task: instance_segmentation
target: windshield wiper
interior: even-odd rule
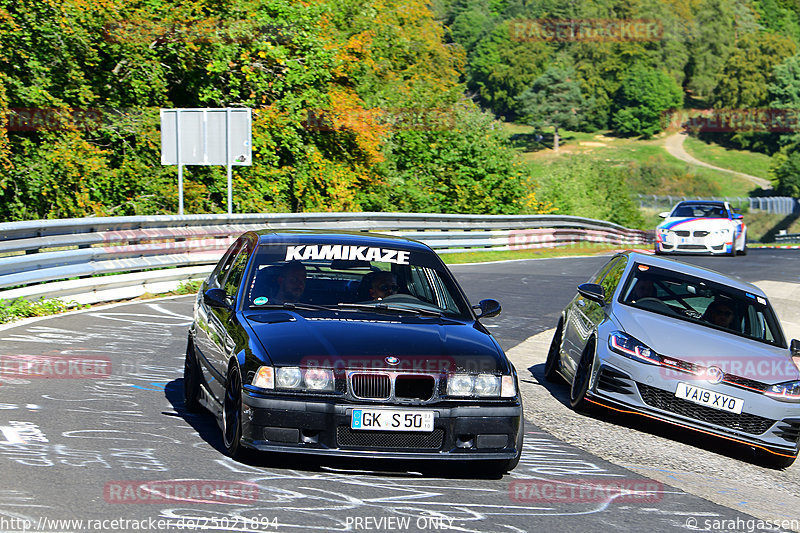
[[[288,302],[281,304],[263,304],[261,305],[251,304],[249,309],[276,309],[299,310],[331,310],[331,306],[325,306],[313,304],[294,302]]]
[[[396,313],[408,313],[421,315],[442,317],[443,316],[442,312],[429,309],[422,308],[398,306],[393,306],[383,303],[378,302],[371,304],[349,303],[339,303],[337,307],[347,309],[353,309],[369,311],[380,311]]]

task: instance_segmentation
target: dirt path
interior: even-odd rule
[[[732,174],[747,180],[764,189],[772,189],[771,183],[767,180],[762,178],[712,165],[699,160],[690,155],[682,146],[687,135],[681,131],[666,138],[664,146],[668,153],[677,158],[688,163]]]

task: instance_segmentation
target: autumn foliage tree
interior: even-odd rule
[[[159,107],[252,107],[254,164],[234,171],[234,208],[237,212],[417,209],[481,212],[518,212],[532,207],[514,163],[516,155],[474,104],[464,100],[460,74],[464,67],[464,53],[446,43],[445,30],[424,1],[357,0],[190,0],[186,2],[117,0],[0,0],[0,112],[13,123],[0,139],[0,220],[89,215],[120,215],[176,212],[176,167],[160,166]],[[219,167],[186,167],[186,212],[219,212],[225,209],[225,171]],[[427,190],[443,191],[425,202],[418,199]],[[504,191],[494,199],[485,191]],[[480,138],[481,150],[469,149]]]

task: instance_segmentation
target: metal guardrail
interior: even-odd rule
[[[779,234],[774,237],[777,244],[783,244],[800,243],[800,234]]]
[[[93,303],[134,297],[147,292],[157,293],[174,289],[181,281],[204,278],[235,238],[245,231],[255,229],[328,229],[373,231],[398,235],[424,242],[440,253],[481,250],[511,250],[559,246],[581,242],[611,243],[621,245],[644,245],[652,242],[652,232],[633,230],[608,222],[572,216],[535,215],[473,215],[394,213],[302,213],[298,214],[247,214],[88,218],[0,223],[0,299],[25,298],[61,298],[81,303]]]
[[[726,201],[736,208],[746,207],[751,211],[759,210],[769,213],[787,215],[800,214],[800,199],[788,197],[701,197],[679,196],[666,196],[646,195],[638,194],[639,207],[670,210],[677,202],[689,200],[703,200]]]

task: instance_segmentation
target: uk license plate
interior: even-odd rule
[[[433,431],[434,411],[397,410],[379,409],[353,409],[351,417],[351,428],[355,430],[405,431],[429,432]]]
[[[709,390],[697,387],[686,383],[679,382],[674,396],[694,403],[737,414],[741,414],[744,403],[743,399],[730,396]]]

